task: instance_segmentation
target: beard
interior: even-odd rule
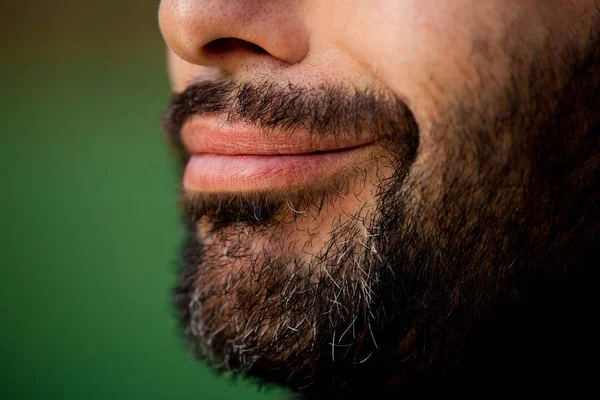
[[[484,382],[533,380],[529,372],[533,367],[546,379],[586,374],[580,363],[581,352],[592,350],[596,330],[590,324],[592,268],[597,262],[599,166],[598,148],[600,47],[596,41],[583,49],[543,57],[519,56],[517,50],[511,63],[513,75],[504,85],[491,84],[484,72],[426,127],[418,127],[409,109],[389,92],[340,87],[300,88],[292,86],[280,87],[266,82],[237,84],[228,79],[194,85],[174,98],[164,124],[183,165],[189,157],[178,138],[182,123],[192,114],[220,114],[227,120],[242,121],[265,131],[302,129],[314,135],[358,135],[365,130],[377,133],[379,145],[368,160],[321,184],[288,192],[270,191],[236,194],[182,194],[180,198],[188,234],[175,300],[189,344],[197,355],[220,371],[251,376],[310,394],[333,390],[367,393],[431,389],[431,383],[460,388],[474,378]],[[432,146],[419,141],[426,133]]]

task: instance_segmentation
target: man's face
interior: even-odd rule
[[[485,348],[474,347],[506,323],[506,312],[547,275],[562,276],[587,270],[581,259],[588,254],[598,224],[590,217],[598,174],[597,134],[600,82],[600,1],[594,0],[371,0],[162,0],[159,23],[169,49],[168,59],[174,99],[165,117],[165,127],[182,163],[182,204],[190,236],[183,253],[184,264],[176,298],[189,340],[198,354],[223,371],[241,372],[304,390],[363,387],[398,388],[477,362]]]

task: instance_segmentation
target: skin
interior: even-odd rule
[[[253,286],[278,288],[277,277],[264,273],[270,280],[246,272],[279,266],[285,278],[294,271],[313,285],[327,280],[330,269],[356,280],[349,267],[315,264],[315,259],[331,251],[332,226],[348,223],[342,237],[371,244],[369,235],[347,233],[357,227],[347,216],[358,216],[366,233],[375,228],[411,239],[412,246],[402,241],[374,242],[391,266],[393,276],[377,275],[395,283],[373,285],[386,293],[395,293],[395,303],[376,291],[375,311],[381,302],[398,315],[365,321],[390,321],[387,327],[356,343],[354,363],[340,365],[340,355],[324,341],[318,353],[308,353],[314,331],[302,331],[276,348],[264,347],[255,365],[218,367],[255,375],[261,380],[286,384],[310,394],[325,390],[383,392],[420,389],[428,382],[444,382],[445,388],[460,388],[463,383],[484,378],[480,369],[489,367],[498,380],[535,384],[523,377],[530,366],[569,382],[576,378],[568,366],[582,362],[572,354],[586,352],[587,345],[570,352],[560,348],[549,358],[542,347],[560,342],[565,348],[592,338],[590,327],[576,317],[586,315],[592,297],[586,297],[598,228],[595,198],[600,168],[597,128],[600,121],[599,76],[600,1],[594,0],[375,0],[371,1],[273,0],[162,0],[158,20],[168,48],[169,75],[174,94],[181,93],[198,82],[215,81],[225,74],[237,82],[329,88],[337,85],[373,91],[401,102],[409,111],[419,139],[414,154],[401,133],[351,161],[353,168],[309,182],[286,181],[266,196],[282,202],[292,198],[312,216],[304,219],[290,212],[275,212],[259,230],[242,235],[253,224],[243,221],[219,226],[213,212],[215,196],[246,195],[252,188],[244,185],[213,191],[184,185],[184,205],[204,201],[191,230],[203,244],[202,257],[186,259],[193,276],[182,279],[184,324],[193,343],[207,342],[207,333],[195,329],[217,315],[211,338],[226,343],[236,332],[216,329],[238,317],[256,326],[262,340],[249,335],[257,349],[261,340],[274,342],[282,319],[297,317],[260,290],[248,298]],[[197,315],[191,310],[192,293],[203,293],[204,287],[223,285],[236,276],[233,289],[206,294]],[[406,286],[431,288],[402,292],[393,277],[434,268],[434,273],[416,278]],[[277,309],[260,321],[251,320],[256,300]],[[316,212],[312,200],[323,187],[330,201]],[[522,356],[537,337],[547,337],[515,366],[507,359]],[[418,295],[424,305],[432,303],[428,313],[408,304]],[[344,249],[358,260],[362,257],[360,246]],[[225,251],[239,251],[238,257],[218,258]],[[204,352],[203,357],[219,365],[219,357]],[[437,289],[441,294],[438,301],[426,294]],[[430,281],[446,282],[444,292]],[[256,258],[245,257],[248,252],[263,255]],[[396,182],[382,191],[384,181]],[[378,203],[380,193],[390,202]],[[340,315],[339,326],[349,323]],[[489,343],[504,343],[490,350]],[[285,262],[273,264],[280,255]]]

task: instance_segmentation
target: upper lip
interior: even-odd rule
[[[214,116],[209,118],[198,116],[193,116],[182,127],[181,136],[183,144],[191,154],[254,155],[295,155],[342,150],[361,146],[375,141],[376,138],[366,136],[356,137],[344,137],[340,135],[336,136],[324,134],[323,136],[311,134],[303,131],[283,132],[276,130],[261,130],[240,122],[223,122]]]

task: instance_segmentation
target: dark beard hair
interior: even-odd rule
[[[214,211],[222,208],[223,195],[196,208],[190,225],[176,301],[188,339],[198,353],[223,371],[240,372],[316,395],[334,389],[342,392],[370,394],[403,390],[421,394],[438,390],[472,390],[494,382],[535,385],[559,379],[568,382],[593,376],[584,360],[597,356],[593,267],[598,264],[596,247],[599,229],[600,162],[598,152],[600,46],[597,40],[581,54],[566,53],[525,67],[507,88],[490,93],[483,78],[475,91],[490,94],[485,100],[466,92],[433,128],[448,154],[431,164],[431,171],[413,169],[417,138],[407,147],[404,131],[389,121],[399,112],[377,113],[377,126],[386,126],[392,154],[399,148],[405,156],[393,158],[394,177],[379,183],[377,214],[366,217],[358,213],[332,229],[331,239],[316,259],[307,265],[284,252],[284,238],[274,238],[284,257],[250,255],[239,233],[221,229],[245,226],[248,208],[267,212],[256,218],[258,234],[262,234],[282,203],[259,195],[240,205],[233,215]],[[168,115],[167,126],[172,133],[190,113],[228,110],[228,114],[261,127],[301,127],[317,134],[327,134],[327,124],[311,131],[311,126],[320,125],[305,112],[322,108],[292,108],[287,100],[319,104],[318,94],[304,101],[267,85],[269,97],[261,90],[225,89],[219,83],[192,87],[181,95]],[[220,287],[211,284],[210,277],[229,268],[198,241],[196,219],[223,217],[225,223],[214,230],[221,240],[240,244],[230,252],[249,263],[246,272]],[[235,308],[248,317],[238,336],[221,329],[228,316],[203,306],[222,298],[235,298]],[[281,315],[295,322],[266,343],[261,342],[260,329]],[[317,121],[344,121],[352,115],[337,114],[338,107],[330,106],[328,119],[316,111]],[[442,192],[434,191],[432,178],[442,179]],[[213,102],[225,93],[225,102],[219,110]],[[359,243],[364,225],[370,239]],[[381,108],[388,111],[402,103],[396,101]],[[309,316],[309,326],[296,325]],[[373,111],[361,110],[357,115],[373,115]],[[284,273],[290,265],[295,266],[294,274]],[[244,287],[250,281],[263,287]],[[313,338],[307,343],[302,342],[305,334]],[[349,99],[342,90],[338,98]],[[273,117],[283,111],[284,119]],[[323,103],[334,104],[333,97]]]

